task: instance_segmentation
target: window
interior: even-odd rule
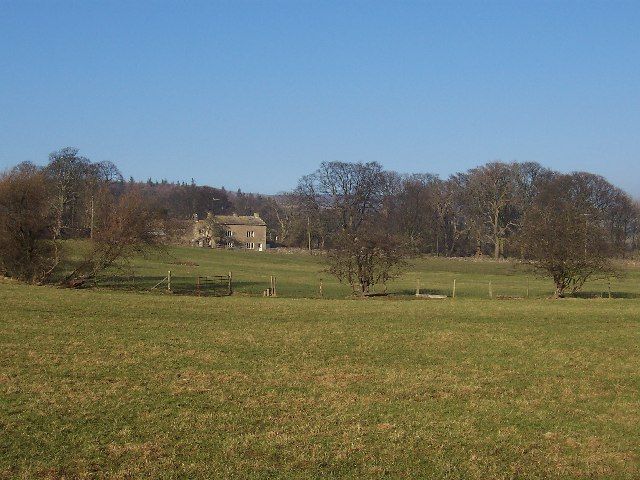
[[[254,243],[250,242],[246,242],[248,243],[245,243],[245,245],[247,249],[254,249]]]
[[[228,230],[224,232],[227,237],[232,237],[233,235],[233,231],[229,230]]]
[[[255,232],[253,231],[247,231],[246,234],[247,238],[251,238],[255,237]]]

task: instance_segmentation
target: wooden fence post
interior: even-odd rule
[[[228,273],[228,294],[231,295],[232,295],[233,291],[232,284],[232,273],[230,270]]]
[[[319,290],[320,298],[323,298],[323,280],[322,278],[320,279]]]
[[[608,298],[611,299],[612,297],[611,280],[610,276],[608,279]]]
[[[265,291],[265,296],[273,297],[277,296],[277,277],[271,274],[270,279],[270,284],[269,288]]]
[[[455,300],[456,294],[456,280],[454,277],[453,283],[452,298],[454,298]]]
[[[490,279],[489,284],[489,298],[492,299],[493,299],[493,297],[492,282]]]

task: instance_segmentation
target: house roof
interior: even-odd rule
[[[215,215],[215,221],[221,224],[226,225],[239,225],[262,226],[266,226],[266,224],[260,217],[254,216],[248,216],[226,215]]]

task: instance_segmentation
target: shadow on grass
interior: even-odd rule
[[[166,277],[160,276],[128,276],[112,276],[99,279],[96,283],[99,287],[120,291],[141,292],[148,292],[152,291],[160,293],[167,293],[167,287]],[[209,282],[201,284],[199,288],[196,282],[196,277],[184,277],[172,276],[171,281],[171,293],[176,295],[207,296],[228,296],[228,285],[226,281],[219,281]],[[245,291],[250,287],[262,284],[264,282],[233,281],[232,286],[234,292],[239,291]]]
[[[576,293],[570,296],[570,298],[591,299],[601,298],[608,299],[609,297],[609,292],[607,291],[598,292],[590,291],[585,291]],[[640,294],[636,293],[616,291],[611,291],[611,299],[636,299],[640,298]]]

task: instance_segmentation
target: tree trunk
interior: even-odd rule
[[[494,244],[494,259],[498,259],[500,255],[500,247],[499,224],[499,211],[497,208],[494,212],[493,224]]]
[[[92,194],[91,199],[91,205],[90,234],[90,238],[93,239],[94,237],[95,217],[94,202],[94,198]]]

